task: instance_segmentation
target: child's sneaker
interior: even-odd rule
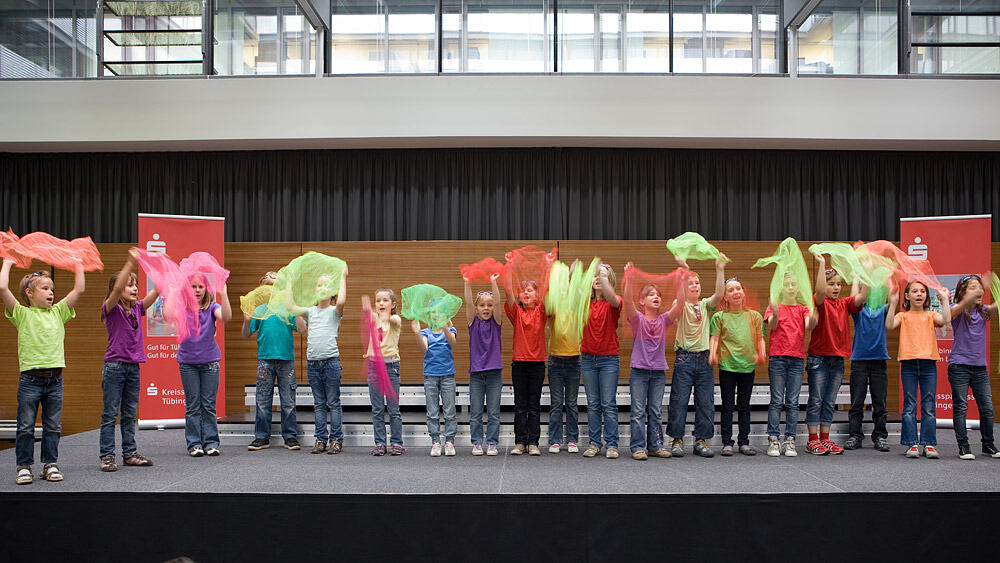
[[[661,458],[671,458],[672,456],[671,452],[667,448],[663,447],[664,448],[652,449],[649,450],[648,455],[651,456]]]
[[[40,477],[44,480],[52,482],[57,482],[61,481],[65,478],[55,463],[44,464]]]
[[[561,446],[559,443],[555,443],[550,445],[549,449],[549,453],[556,454],[560,452]]]
[[[976,455],[972,454],[970,446],[967,444],[959,444],[959,459],[966,460],[974,460]]]
[[[828,439],[824,440],[821,440],[822,444],[826,447],[830,454],[837,455],[844,453],[844,448],[838,445],[832,441]]]
[[[822,441],[818,440],[811,440],[807,442],[807,452],[814,455],[825,455],[829,454],[828,448],[824,445]]]
[[[588,445],[588,446],[583,453],[583,457],[588,458],[592,458],[597,456],[601,451],[601,447],[596,444],[592,443]]]
[[[265,439],[255,439],[246,447],[250,451],[257,451],[270,448],[269,440]]]
[[[456,456],[456,448],[452,442],[446,442],[444,448],[444,456]]]
[[[986,456],[994,458],[1000,458],[1000,452],[993,443],[987,443],[982,446],[982,453]]]
[[[115,456],[112,454],[111,454],[100,457],[100,470],[103,472],[114,472],[118,470],[118,467],[115,461]]]
[[[540,456],[541,454],[540,448],[536,444],[532,444],[528,446],[528,454],[531,456]]]
[[[487,457],[488,456],[496,456],[498,455],[498,451],[496,445],[497,444],[488,444],[486,452]]]
[[[326,450],[326,442],[323,440],[316,439],[313,447],[310,454],[323,454]]]
[[[510,454],[513,455],[521,455],[525,453],[526,449],[526,447],[522,444],[517,444],[511,449]]]
[[[785,457],[797,457],[797,452],[795,442],[795,438],[791,436],[786,436],[783,443],[784,453]]]
[[[432,446],[430,452],[430,457],[440,457],[442,454],[442,447],[440,442],[434,442]]]
[[[779,441],[777,436],[772,436],[768,435],[768,444],[766,452],[766,455],[770,457],[779,457],[781,454]]]
[[[221,451],[218,448],[214,447],[208,447],[205,452],[207,456],[214,457],[221,455]]]
[[[482,456],[484,452],[483,451],[482,445],[478,443],[474,443],[472,447],[472,452],[471,452],[473,456]]]
[[[568,453],[574,454],[579,452],[579,449],[577,443],[573,442],[569,442],[567,448]]]
[[[340,454],[343,450],[343,442],[339,440],[331,440],[328,445],[326,452],[328,455],[333,454]]]
[[[606,451],[606,456],[605,454],[606,459],[618,459],[619,455],[618,449],[614,447],[608,447]]]
[[[912,445],[908,447],[905,453],[905,456],[912,459],[920,457],[920,452],[917,445]]]
[[[632,453],[632,459],[637,460],[647,460],[648,458],[647,453],[643,450],[637,450],[633,452]]]
[[[296,437],[290,437],[284,439],[283,445],[286,449],[294,451],[302,449]]]
[[[386,446],[382,444],[378,444],[371,450],[370,454],[373,456],[383,456],[387,454]]]
[[[924,449],[924,454],[926,458],[931,459],[939,459],[940,456],[935,447],[930,445],[926,445]]]
[[[129,466],[146,467],[153,466],[153,461],[137,453],[133,453],[133,454],[123,459],[123,464]],[[210,453],[214,448],[209,448]],[[214,454],[208,453],[209,456]],[[113,456],[112,457],[112,461],[114,461]]]
[[[205,455],[204,449],[200,446],[193,446],[189,451],[189,455],[192,457],[201,457]]]
[[[31,472],[30,466],[18,466],[17,470],[16,479],[16,484],[21,485],[31,484],[33,481],[33,476]]]
[[[401,455],[405,452],[405,448],[400,444],[392,444],[389,453],[393,456],[397,456]]]
[[[683,440],[679,438],[672,439],[671,451],[672,457],[684,457]]]

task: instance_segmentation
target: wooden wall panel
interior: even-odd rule
[[[358,318],[360,295],[373,293],[379,285],[389,285],[396,291],[416,283],[434,283],[459,296],[463,290],[458,265],[490,256],[501,259],[506,251],[533,242],[529,241],[444,241],[436,242],[270,243],[226,243],[227,266],[233,271],[228,290],[234,306],[234,321],[226,325],[227,413],[247,413],[243,403],[244,385],[256,381],[256,342],[240,338],[241,315],[238,309],[238,297],[254,288],[263,272],[280,267],[307,250],[316,250],[346,259],[351,267],[348,308],[340,335],[345,384],[363,383]],[[67,324],[63,427],[66,435],[99,427],[102,398],[100,376],[107,335],[99,313],[109,275],[122,267],[129,244],[100,244],[100,250],[107,269],[87,274],[87,290],[77,307],[77,317]],[[564,241],[558,244],[563,261],[599,256],[614,267],[620,285],[623,265],[631,259],[640,269],[664,273],[675,266],[662,241]],[[778,244],[774,241],[721,241],[716,244],[732,258],[726,273],[741,276],[764,304],[771,271],[749,269],[758,257],[770,254]],[[8,320],[0,323],[0,359],[7,368],[7,376],[0,379],[0,419],[16,419],[17,356],[16,331]],[[405,325],[401,338],[402,376],[404,383],[416,384],[421,381],[421,357],[412,334]],[[460,313],[457,323],[460,333],[456,354],[459,381],[467,381],[468,354],[467,335],[460,328],[465,315]],[[898,362],[890,360],[889,409],[899,408]],[[57,298],[62,298],[71,287],[73,274],[58,270],[54,272]],[[705,291],[711,291],[715,271],[709,262],[692,262],[692,266],[702,275]],[[306,384],[304,336],[296,344],[298,381]],[[1000,323],[992,322],[990,361],[997,362],[1000,343]],[[509,364],[512,333],[505,321],[503,341],[505,364]],[[632,342],[622,339],[622,365],[627,367]],[[991,245],[994,270],[1000,262],[1000,243]],[[991,364],[991,382],[1000,390],[1000,379],[995,363]],[[896,356],[898,337],[892,332],[889,338],[890,356]],[[758,368],[757,382],[767,382],[766,368]],[[27,271],[15,270],[11,277],[14,286]],[[556,247],[556,241],[533,241],[543,248]],[[504,378],[509,382],[509,365],[505,365]],[[815,265],[809,260],[811,274],[815,276]],[[622,369],[622,381],[627,380],[627,369]],[[47,269],[36,262],[31,269]],[[803,252],[811,243],[801,242]]]

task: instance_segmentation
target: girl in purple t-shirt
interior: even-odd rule
[[[997,302],[987,306],[982,303],[985,290],[982,278],[976,274],[962,277],[955,289],[954,304],[951,309],[954,338],[948,361],[948,377],[952,390],[954,414],[954,428],[959,449],[959,458],[966,460],[976,459],[969,445],[966,424],[967,396],[970,386],[979,410],[982,447],[983,455],[996,458],[1000,457],[1000,453],[994,444],[993,427],[994,423],[993,404],[989,377],[987,371],[987,349],[986,340],[989,329],[988,322],[998,311]]]
[[[138,286],[135,271],[139,250],[133,247],[129,251],[129,256],[121,271],[110,277],[106,299],[102,304],[101,316],[105,323],[108,334],[108,343],[102,373],[103,407],[100,431],[99,457],[101,471],[112,472],[118,469],[115,459],[115,424],[120,412],[123,464],[131,466],[151,466],[154,462],[136,452],[135,427],[140,390],[139,364],[146,362],[141,326],[141,321],[147,309],[158,298],[155,287],[142,299],[138,299]]]
[[[473,297],[470,280],[464,279],[464,292],[468,325],[470,353],[469,383],[470,405],[470,428],[473,456],[480,456],[484,454],[483,443],[484,437],[482,419],[484,400],[487,414],[487,426],[485,436],[486,448],[485,452],[489,457],[498,455],[497,447],[499,439],[500,417],[500,398],[502,387],[501,333],[502,318],[495,314],[495,301],[500,294],[497,283],[499,274],[493,274],[491,278],[491,292],[480,292]]]

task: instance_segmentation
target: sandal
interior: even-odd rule
[[[755,449],[751,446],[746,444],[739,447],[739,452],[744,455],[749,456],[753,456],[757,453]]]
[[[62,481],[64,477],[55,463],[49,463],[44,466],[40,477],[44,480],[52,482],[57,482]]]
[[[33,476],[31,472],[30,466],[19,466],[17,470],[16,481],[17,485],[22,485],[31,484],[33,481]]]

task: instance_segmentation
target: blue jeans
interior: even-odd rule
[[[205,449],[219,447],[219,436],[216,409],[216,401],[219,384],[219,361],[202,364],[179,364],[179,371],[185,395],[185,437],[188,451],[197,445]]]
[[[502,387],[502,370],[487,370],[470,373],[469,391],[470,399],[470,428],[471,440],[473,444],[482,444],[484,436],[483,431],[482,417],[485,399],[488,424],[485,437],[487,444],[498,444],[500,424],[500,398]]]
[[[343,442],[342,409],[340,394],[341,374],[342,370],[339,357],[332,357],[327,359],[307,361],[307,375],[313,395],[314,405],[314,437],[320,441],[330,440]],[[326,428],[329,416],[329,430]]]
[[[34,432],[39,404],[41,409],[43,428],[41,450],[41,460],[43,464],[57,462],[61,427],[62,398],[63,394],[61,369],[55,368],[59,373],[46,378],[24,372],[20,374],[17,392],[17,424],[15,446],[16,462],[18,466],[33,464],[34,442]]]
[[[550,407],[548,437],[549,445],[562,444],[563,432],[563,411],[565,410],[567,444],[579,442],[578,411],[578,396],[581,373],[581,367],[580,356],[556,356],[550,355],[548,361],[548,373],[550,397]]]
[[[768,370],[770,385],[770,400],[768,410],[768,423],[767,432],[769,436],[780,437],[780,423],[782,408],[785,412],[785,437],[795,437],[799,413],[799,401],[805,366],[802,358],[790,356],[770,356]]]
[[[376,369],[374,363],[370,361],[369,365],[368,382],[372,410],[373,430],[375,445],[386,446],[385,414],[388,409],[390,424],[390,436],[391,444],[397,444],[402,445],[402,422],[398,400],[393,401],[382,395],[376,385]],[[400,362],[397,360],[385,362],[390,382],[398,397],[400,385]]]
[[[454,374],[447,376],[424,376],[424,389],[426,405],[427,428],[433,443],[439,443],[440,435],[440,419],[442,407],[445,420],[445,442],[453,442],[457,432],[456,399],[456,386]]]
[[[99,456],[113,455],[115,450],[115,424],[120,412],[120,428],[123,458],[127,458],[136,452],[135,428],[140,389],[140,373],[139,364],[119,361],[109,361],[104,363],[102,374],[103,408],[100,428],[99,449]]]
[[[296,438],[297,432],[297,425],[295,407],[295,393],[297,386],[293,360],[264,359],[258,361],[256,389],[255,439],[268,440],[271,434],[271,415],[275,381],[278,387],[281,411],[281,434],[284,439]]]
[[[648,449],[657,450],[663,448],[663,431],[661,417],[661,412],[665,387],[665,370],[649,370],[637,368],[630,368],[629,382],[631,399],[630,412],[630,450],[634,452]]]
[[[602,443],[602,421],[604,446],[617,448],[619,435],[618,428],[618,410],[616,402],[616,393],[620,370],[619,355],[595,355],[586,353],[581,355],[581,372],[587,399],[587,408],[589,443],[601,447]]]
[[[977,366],[958,364],[950,364],[948,368],[948,378],[952,389],[954,416],[954,428],[958,445],[968,445],[968,438],[966,424],[967,396],[970,386],[979,410],[981,438],[983,445],[992,445],[994,441],[994,410],[989,376],[986,366]]]
[[[922,446],[936,446],[936,408],[935,404],[937,376],[936,361],[927,359],[900,360],[901,374],[901,380],[904,397],[902,416],[901,445],[908,446],[918,444]],[[919,392],[921,415],[919,441],[918,443],[916,407]]]
[[[808,376],[809,397],[807,404],[807,425],[814,426],[819,425],[829,427],[832,423],[834,410],[840,387],[843,381],[844,365],[844,358],[837,356],[826,356],[809,354],[806,361],[806,369]]]
[[[708,352],[692,352],[682,349],[677,349],[675,358],[669,403],[667,433],[675,439],[683,439],[687,413],[687,406],[693,390],[695,411],[694,436],[696,440],[710,440],[714,434],[714,370],[708,362]]]

